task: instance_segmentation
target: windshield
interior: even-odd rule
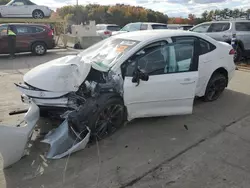
[[[91,62],[94,66],[98,66],[99,68],[107,70],[108,69],[114,65],[116,61],[117,60],[130,50],[140,42],[138,41],[125,39],[117,38],[110,37],[88,48],[79,54],[78,55],[82,57],[82,61],[87,62]]]
[[[126,31],[131,32],[132,31],[136,31],[140,30],[141,24],[139,23],[131,23],[126,25],[120,30],[122,31]]]

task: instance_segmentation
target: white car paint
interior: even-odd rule
[[[81,57],[73,55],[69,55],[40,65],[36,67],[24,75],[24,82],[29,83],[29,85],[34,86],[40,89],[52,92],[65,92],[77,91],[82,82],[84,81],[88,74],[91,68],[91,64],[86,62],[85,63],[81,62]]]
[[[121,28],[118,25],[114,24],[98,24],[96,25],[97,31],[97,35],[102,37],[104,39],[109,37],[112,36],[113,31],[114,32],[116,32]]]
[[[115,35],[129,32],[133,31],[146,30],[155,30],[154,27],[154,25],[166,27],[167,30],[167,24],[160,23],[148,22],[136,22],[134,23],[130,23],[126,25],[119,31],[112,32],[112,36]]]
[[[33,17],[33,13],[35,10],[39,10],[43,12],[45,18],[46,17],[50,17],[52,12],[52,11],[49,7],[40,5],[35,5],[37,4],[32,3],[32,5],[27,4],[25,3],[27,0],[22,1],[24,2],[23,4],[17,3],[13,0],[8,3],[8,4],[0,6],[0,13],[2,17],[7,17],[11,18],[20,17],[31,18]]]
[[[225,68],[228,72],[228,80],[232,78],[235,68],[232,57],[229,53],[231,46],[225,43],[220,43],[205,35],[186,31],[156,30],[158,31],[144,31],[130,32],[125,34],[113,36],[114,38],[118,38],[141,41],[140,43],[111,64],[109,65],[111,70],[118,73],[123,62],[142,47],[155,41],[163,40],[172,41],[170,37],[179,36],[195,36],[203,39],[215,45],[216,49],[199,57],[199,68],[198,72],[192,72],[160,75],[156,76],[151,76],[149,81],[143,82],[136,88],[135,83],[130,82],[131,78],[125,78],[124,85],[124,96],[125,103],[129,109],[129,115],[131,119],[141,117],[143,113],[144,116],[157,115],[185,114],[192,112],[192,101],[195,96],[203,96],[205,92],[208,81],[215,70],[221,67]],[[97,69],[96,64],[94,63],[89,64],[80,60],[76,55],[74,60],[69,60],[75,56],[66,56],[66,57],[54,60],[29,71],[24,77],[25,82],[37,88],[55,92],[72,91],[76,91],[81,82],[83,82],[87,75],[91,67]],[[151,111],[152,115],[148,112],[144,112],[146,106],[154,106],[159,107]],[[164,104],[165,108],[159,106],[165,99],[165,104],[172,104],[171,108]],[[149,92],[150,91],[154,93],[158,90],[163,93],[161,93],[150,95]],[[163,85],[167,85],[165,90],[161,90]],[[155,88],[153,89],[148,91],[147,86]],[[175,86],[171,86],[167,83],[178,84]],[[76,68],[71,69],[71,64]],[[163,110],[162,114],[156,113]],[[103,69],[103,71],[107,71],[110,69]],[[152,96],[156,100],[151,100]],[[138,112],[140,108],[142,112]]]
[[[24,121],[25,125],[20,127],[14,126],[8,126],[0,125],[0,152],[3,158],[3,167],[5,168],[21,159],[25,154],[25,150],[27,146],[28,140],[29,142],[31,135],[32,137],[32,132],[36,124],[40,117],[39,110],[38,106],[33,102],[32,103],[31,101],[30,106],[28,111],[24,117]]]

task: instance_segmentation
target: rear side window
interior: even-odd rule
[[[202,55],[210,52],[213,51],[216,47],[210,43],[202,39],[199,39],[200,43],[200,55]]]
[[[17,34],[24,34],[31,33],[31,28],[30,27],[17,25],[16,28]]]
[[[212,23],[209,29],[208,28],[208,32],[220,32],[224,31],[229,30],[230,26],[230,23]]]
[[[250,31],[250,22],[237,22],[235,23],[236,31]]]
[[[16,28],[17,34],[29,34],[36,33],[40,33],[46,30],[42,27],[36,26],[21,26],[17,25]]]
[[[31,27],[32,34],[33,33],[40,33],[45,31],[46,30],[42,27]]]
[[[147,30],[148,29],[148,25],[146,24],[142,24],[141,26],[141,30]]]
[[[152,27],[154,29],[167,29],[167,25],[161,24],[153,24]]]
[[[107,26],[107,30],[112,31],[119,31],[120,29],[120,27],[118,26]]]

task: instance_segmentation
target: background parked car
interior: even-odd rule
[[[190,29],[190,31],[202,33],[204,33],[215,39],[219,41],[223,41],[228,43],[231,44],[231,40],[233,35],[236,35],[236,42],[237,46],[236,51],[234,58],[235,62],[238,62],[242,57],[250,55],[250,21],[248,20],[229,20],[225,21],[220,21],[206,22],[198,25]]]
[[[97,34],[103,38],[106,38],[111,36],[113,31],[119,31],[121,29],[120,26],[119,26],[115,24],[98,24],[96,25],[97,33]]]
[[[41,19],[45,17],[50,17],[52,12],[52,11],[49,7],[45,6],[36,5],[36,4],[28,0],[13,0],[8,3],[8,4],[0,6],[0,17],[23,17],[28,17],[37,19]]]
[[[137,22],[135,23],[130,23],[124,26],[120,31],[114,32],[113,31],[112,35],[134,31],[143,30],[148,30],[163,29],[167,29],[167,24],[159,23],[142,22]]]
[[[16,52],[30,52],[30,51],[37,55],[43,55],[46,53],[47,49],[51,49],[55,47],[54,33],[53,32],[50,28],[45,25],[31,24],[1,24],[0,27],[0,54],[3,54],[8,53],[8,41],[7,30],[9,26],[11,26],[16,34]]]

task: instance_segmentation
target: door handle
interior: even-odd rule
[[[181,82],[182,85],[192,84],[196,82],[194,81],[188,81],[184,82]]]
[[[181,82],[179,82],[183,85],[195,83],[195,80],[193,80],[190,78],[186,78]]]

